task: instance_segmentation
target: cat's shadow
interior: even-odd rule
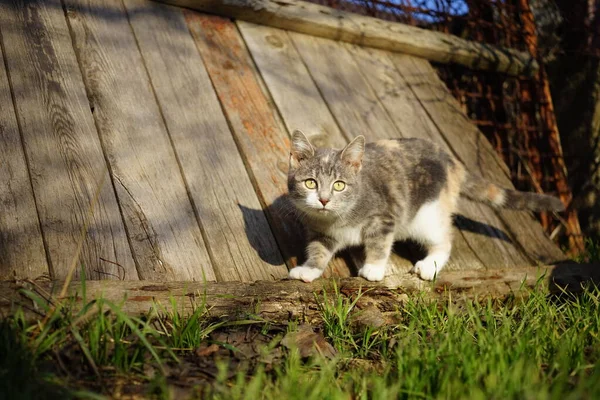
[[[280,265],[281,259],[278,254],[266,250],[264,234],[273,236],[286,259],[295,258],[299,266],[305,259],[306,240],[301,222],[293,211],[293,206],[285,195],[276,199],[266,210],[249,208],[239,204],[237,205],[242,213],[245,226],[245,233],[251,245],[263,261],[272,265]],[[454,224],[459,230],[468,231],[502,241],[511,242],[507,234],[498,228],[470,219],[462,215],[457,215],[454,220]],[[420,244],[410,241],[395,242],[393,250],[397,255],[409,261],[413,264],[425,257],[426,253]],[[364,258],[364,251],[359,248],[352,248],[341,252],[336,256],[345,260],[347,265],[354,265],[351,260],[359,261]],[[257,226],[264,226],[264,224],[259,224],[255,222],[263,219],[266,215],[273,232],[260,232]],[[350,271],[354,273],[358,271]]]

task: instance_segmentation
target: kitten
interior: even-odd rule
[[[463,164],[434,143],[419,139],[383,140],[366,144],[363,136],[356,137],[342,150],[326,148],[315,149],[303,133],[297,130],[292,135],[288,180],[289,197],[306,224],[308,241],[306,263],[290,270],[288,277],[310,282],[321,276],[328,263],[336,252],[348,246],[364,245],[366,259],[358,274],[369,281],[378,281],[384,278],[387,263],[394,241],[412,239],[424,244],[428,255],[416,263],[411,271],[424,280],[433,280],[447,262],[452,248],[452,220],[460,195],[494,207],[538,211],[546,210],[563,211],[564,207],[559,199],[551,196],[504,189],[467,172]]]

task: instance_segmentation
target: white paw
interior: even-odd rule
[[[439,271],[434,261],[425,259],[417,262],[414,266],[410,272],[417,274],[420,278],[424,280],[431,281],[435,278]]]
[[[384,265],[369,264],[365,264],[359,271],[359,276],[360,276],[370,281],[380,281],[384,278],[386,266]]]
[[[294,279],[301,280],[307,283],[309,283],[318,278],[323,274],[323,270],[316,268],[301,266],[293,268],[289,271],[289,278]]]

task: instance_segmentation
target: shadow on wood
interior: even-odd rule
[[[256,220],[268,214],[273,222],[284,228],[287,232],[286,237],[278,237],[278,241],[285,240],[285,243],[279,243],[280,247],[286,249],[286,262],[294,258],[299,266],[305,259],[306,238],[301,216],[297,212],[294,206],[285,195],[278,197],[266,210],[254,209],[238,204],[244,220],[246,234],[249,242],[262,260],[271,265],[278,265],[278,258],[274,256],[272,252],[265,251],[265,247],[261,236],[257,230],[252,228]],[[492,226],[476,221],[459,214],[455,216],[454,224],[457,229],[466,231],[491,238],[508,242],[512,242],[509,236],[501,230]],[[393,252],[400,257],[409,261],[412,265],[425,257],[426,253],[423,247],[418,243],[411,241],[399,241],[394,244]],[[357,275],[356,265],[361,265],[364,260],[364,252],[362,247],[348,249],[339,253],[337,257],[343,259],[349,266],[352,277]]]

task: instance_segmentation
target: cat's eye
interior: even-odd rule
[[[344,182],[340,181],[336,181],[333,186],[334,190],[340,192],[338,191],[342,191],[345,189],[346,185]]]
[[[305,180],[305,186],[309,189],[315,189],[317,186],[317,182],[313,179],[309,179]]]

